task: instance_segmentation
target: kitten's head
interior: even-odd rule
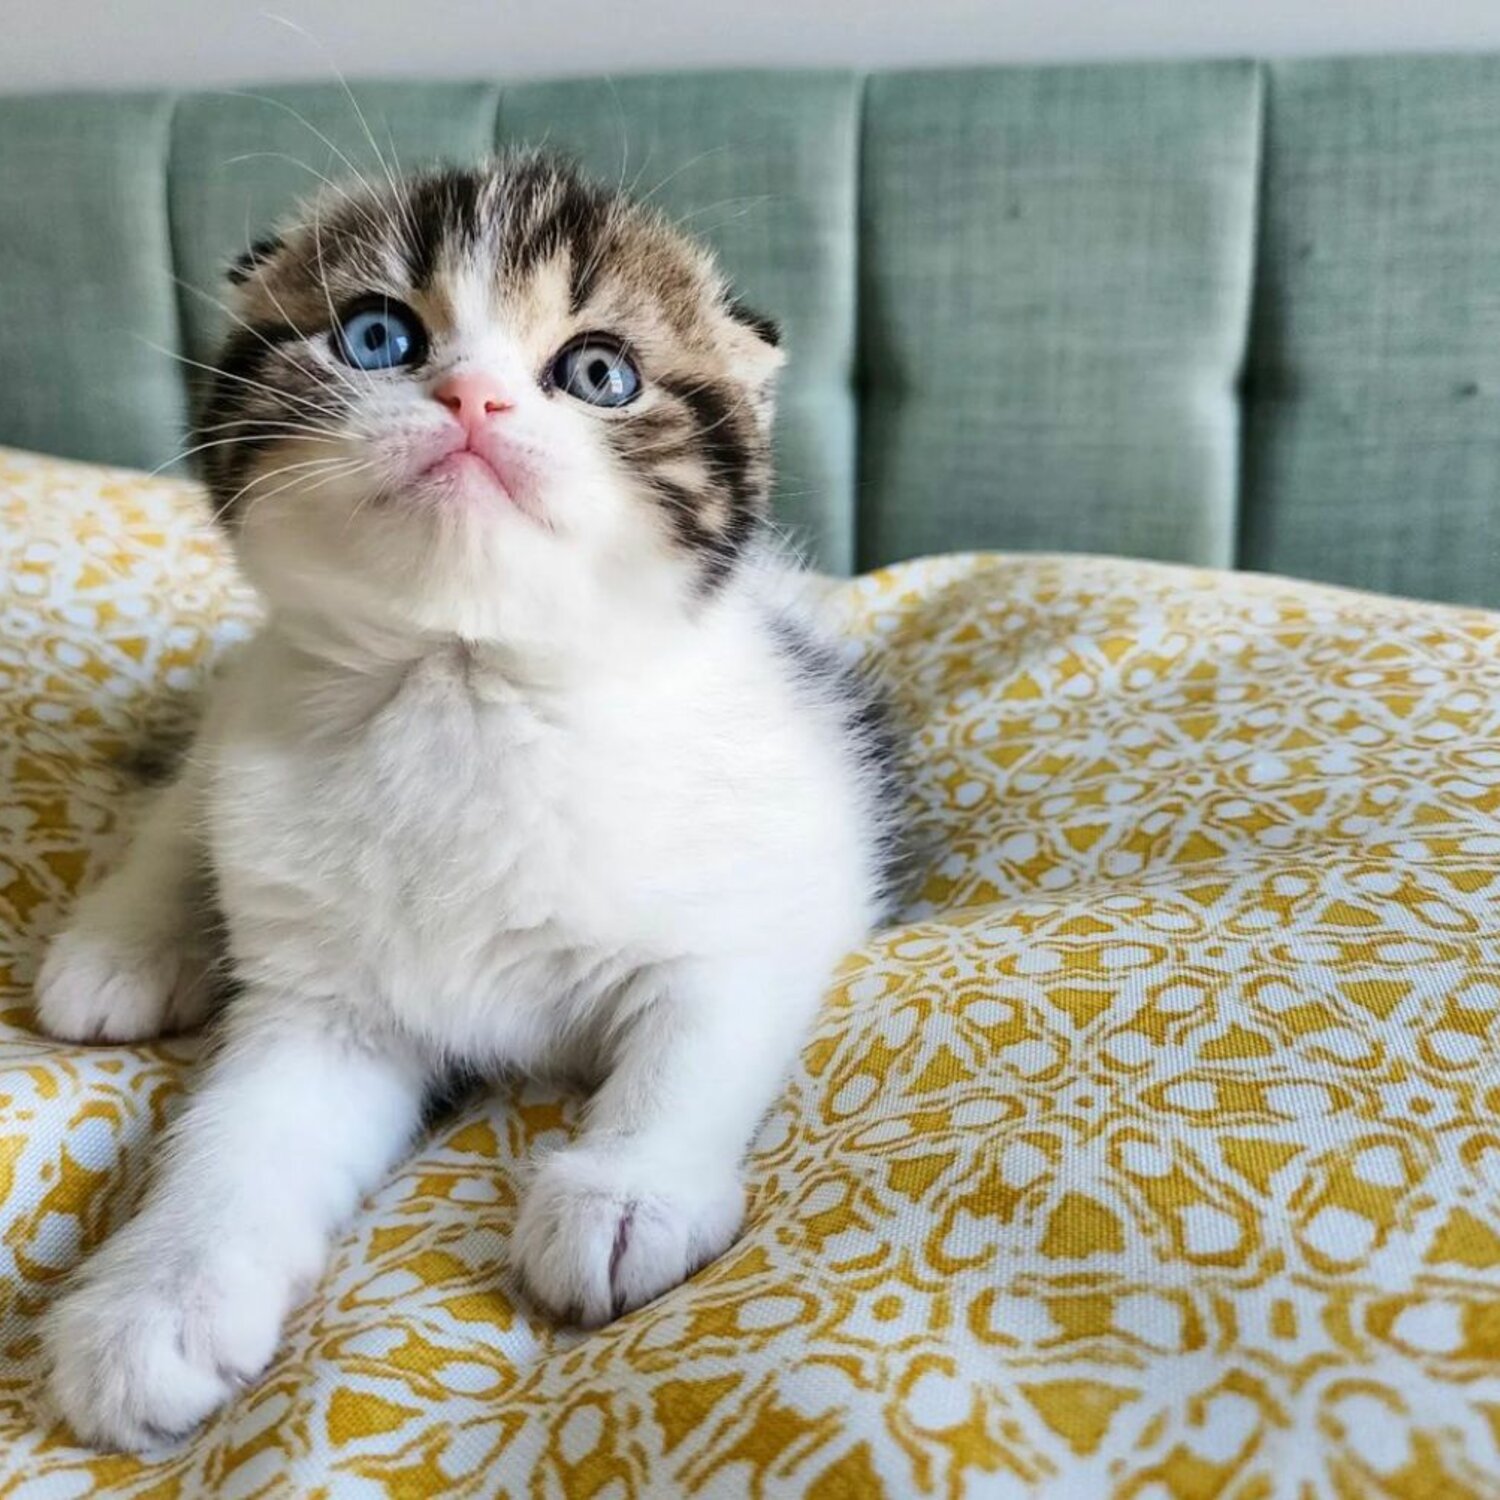
[[[201,419],[205,477],[248,572],[276,606],[302,611],[351,612],[396,624],[479,637],[544,638],[551,629],[594,630],[628,601],[653,609],[689,607],[726,577],[768,509],[772,378],[781,359],[774,329],[735,302],[707,252],[659,218],[546,158],[529,155],[326,198],[280,235],[258,244],[233,269],[235,326],[224,343]]]

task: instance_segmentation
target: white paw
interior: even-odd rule
[[[68,1041],[133,1041],[196,1025],[206,1012],[210,988],[207,964],[200,954],[172,945],[152,944],[97,925],[79,924],[62,931],[50,945],[36,983],[36,1010],[41,1027],[50,1035]]]
[[[690,1174],[582,1145],[560,1151],[543,1161],[524,1200],[513,1235],[512,1256],[530,1295],[559,1320],[596,1327],[647,1303],[677,1285],[728,1248],[743,1217],[743,1192],[736,1173]]]
[[[153,1259],[148,1245],[132,1241],[130,1225],[85,1266],[80,1279],[47,1316],[42,1327],[51,1399],[76,1436],[86,1444],[110,1451],[140,1451],[165,1445],[189,1431],[265,1368],[275,1351],[290,1298],[288,1280],[251,1256],[224,1247],[196,1265],[170,1255]]]

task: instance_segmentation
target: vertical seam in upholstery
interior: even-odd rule
[[[870,74],[866,71],[856,76],[853,182],[853,294],[852,307],[854,323],[848,382],[853,409],[850,514],[850,564],[853,572],[862,570],[866,564],[864,498],[866,480],[863,438],[866,415],[867,384],[865,376],[865,299],[868,238],[865,221],[865,181],[869,120]]]
[[[1259,346],[1258,335],[1263,294],[1267,242],[1265,221],[1270,163],[1271,68],[1267,62],[1256,63],[1257,157],[1251,220],[1250,275],[1245,322],[1235,389],[1238,408],[1237,457],[1234,500],[1232,512],[1231,565],[1237,569],[1244,567],[1244,541],[1256,411],[1255,370]]]
[[[173,318],[172,347],[179,358],[173,375],[181,395],[180,412],[182,428],[174,438],[174,450],[179,451],[187,444],[187,436],[195,417],[192,383],[188,377],[189,366],[180,361],[186,356],[186,321],[174,205],[175,148],[177,123],[182,94],[174,91],[168,98],[163,135],[161,202]]]

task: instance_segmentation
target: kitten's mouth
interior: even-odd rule
[[[419,479],[437,488],[444,497],[461,501],[488,502],[501,501],[529,515],[530,508],[519,495],[518,488],[491,459],[472,446],[464,445],[442,454],[420,471]]]
[[[423,479],[450,480],[465,486],[480,484],[498,490],[511,499],[509,490],[496,469],[483,455],[471,448],[463,448],[450,453],[430,464],[422,472]]]

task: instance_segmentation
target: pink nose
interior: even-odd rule
[[[498,380],[482,372],[465,372],[447,377],[432,390],[433,398],[449,409],[470,434],[482,429],[490,417],[512,408],[515,403]]]

